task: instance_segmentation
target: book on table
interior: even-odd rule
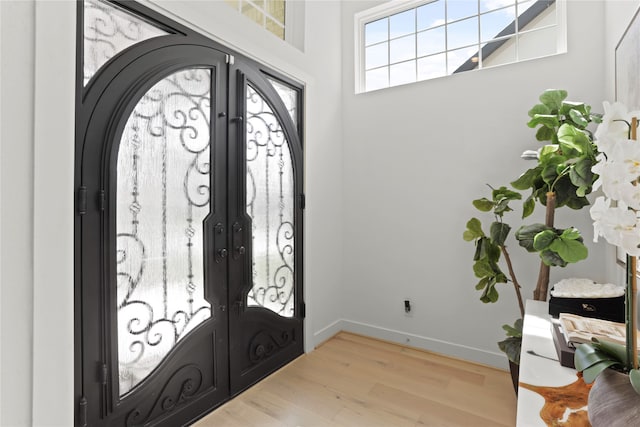
[[[593,338],[610,341],[626,346],[626,329],[625,324],[596,318],[585,317],[573,314],[565,313],[560,313],[559,317],[559,321],[562,327],[562,331],[567,342],[574,346],[581,343],[587,343],[591,342]]]

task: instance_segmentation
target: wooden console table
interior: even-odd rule
[[[561,366],[553,343],[550,318],[548,311],[548,303],[539,301],[527,300],[524,320],[517,409],[517,427],[531,427],[557,425],[576,427],[589,426],[586,404],[589,389],[574,369]]]

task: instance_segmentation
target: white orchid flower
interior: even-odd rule
[[[640,117],[640,111],[627,111],[627,107],[623,104],[618,102],[611,104],[608,101],[603,102],[603,107],[605,112],[602,118],[602,122],[598,127],[594,135],[596,140],[608,137],[615,139],[628,139],[629,125],[632,117]]]
[[[594,241],[597,242],[599,236],[602,236],[610,243],[623,248],[630,254],[640,254],[638,247],[640,243],[639,223],[637,215],[634,211],[629,209],[624,203],[620,203],[615,208],[610,206],[612,200],[602,197],[598,197],[590,210],[591,217],[594,221]]]

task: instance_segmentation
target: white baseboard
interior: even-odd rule
[[[314,347],[325,341],[341,331],[350,332],[396,343],[445,355],[482,364],[491,366],[504,370],[508,369],[508,360],[504,354],[485,350],[450,342],[377,326],[345,319],[340,319],[314,333]]]

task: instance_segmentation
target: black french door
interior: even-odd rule
[[[303,353],[302,244],[302,211],[303,207],[301,123],[302,89],[295,83],[133,2],[79,1],[79,49],[76,124],[76,368],[77,425],[108,426],[185,425]]]

